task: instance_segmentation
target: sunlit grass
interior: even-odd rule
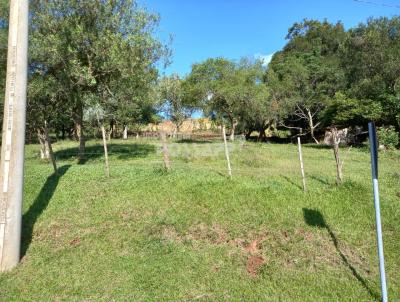
[[[239,141],[230,145],[233,173],[233,180],[228,179],[222,142],[203,143],[187,142],[169,144],[173,169],[167,173],[163,168],[160,144],[156,141],[131,139],[127,141],[113,140],[110,147],[111,178],[105,178],[101,141],[88,141],[87,161],[79,166],[76,161],[76,143],[65,141],[54,145],[60,171],[59,176],[51,176],[52,166],[38,160],[38,145],[27,146],[24,209],[23,260],[12,273],[0,275],[0,301],[379,301],[379,275],[375,243],[374,212],[370,182],[369,153],[363,149],[342,149],[345,183],[338,188],[335,184],[335,167],[332,150],[305,144],[303,152],[309,192],[302,193],[297,149],[295,145],[258,144]],[[380,178],[384,240],[390,300],[400,300],[400,285],[398,275],[400,267],[400,204],[400,154],[396,152],[381,154]]]

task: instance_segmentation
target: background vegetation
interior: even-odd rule
[[[169,42],[160,41],[156,38],[159,16],[152,14],[132,0],[82,2],[78,1],[44,1],[36,0],[31,2],[28,137],[32,141],[47,122],[50,131],[63,138],[68,136],[80,141],[80,155],[84,154],[85,128],[99,126],[85,116],[85,111],[100,107],[103,113],[102,123],[109,124],[113,136],[122,135],[115,133],[115,123],[121,128],[137,128],[141,124],[160,121],[160,111],[179,127],[184,119],[199,110],[219,123],[225,123],[234,139],[235,132],[245,133],[247,138],[257,133],[260,140],[264,140],[267,132],[289,129],[292,135],[301,135],[318,143],[327,128],[350,128],[358,143],[366,137],[362,135],[368,121],[372,120],[382,127],[395,130],[397,136],[400,129],[400,17],[370,19],[347,31],[341,23],[332,24],[327,21],[304,20],[289,27],[286,46],[276,53],[268,67],[256,60],[245,58],[235,62],[224,58],[211,58],[193,65],[190,73],[184,77],[173,75],[163,78],[159,74],[160,67],[170,61],[172,53]],[[1,0],[0,31],[0,89],[4,90],[7,14],[7,1]],[[85,136],[93,136],[91,129]]]

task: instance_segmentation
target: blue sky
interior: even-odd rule
[[[231,59],[238,59],[243,56],[262,56],[267,57],[284,46],[287,30],[292,24],[305,18],[322,20],[326,18],[331,22],[342,21],[347,29],[371,17],[400,15],[400,0],[367,0],[363,3],[352,0],[288,0],[284,1],[252,0],[143,0],[139,2],[146,6],[150,11],[160,13],[161,21],[158,34],[162,40],[167,41],[169,34],[173,34],[173,63],[165,70],[166,74],[177,73],[183,76],[189,72],[193,63],[200,62],[208,58],[221,56]]]

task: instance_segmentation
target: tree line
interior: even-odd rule
[[[186,98],[180,98],[188,107],[195,106],[203,109],[206,115],[213,116],[228,124],[231,130],[232,138],[237,127],[248,136],[257,131],[260,139],[264,139],[267,129],[287,129],[294,135],[305,135],[317,143],[326,129],[350,128],[355,134],[362,133],[366,128],[368,121],[375,121],[381,128],[380,134],[393,146],[398,145],[398,133],[400,129],[400,17],[370,19],[347,31],[341,22],[333,24],[327,21],[307,20],[294,24],[288,31],[286,44],[282,50],[275,53],[268,66],[264,66],[262,62],[245,58],[237,62],[221,58],[207,60],[199,64],[194,64],[189,75],[182,80],[181,88]],[[176,75],[166,81],[179,80]],[[179,114],[175,113],[170,115],[175,119]]]
[[[169,56],[169,50],[166,44],[156,38],[155,34],[159,21],[159,16],[149,12],[133,0],[114,0],[88,1],[70,0],[66,1],[50,0],[35,0],[30,2],[29,74],[27,120],[27,130],[28,136],[37,134],[39,138],[50,128],[62,137],[68,135],[79,140],[79,158],[83,159],[85,148],[85,128],[93,124],[99,125],[106,122],[112,124],[117,121],[123,125],[133,122],[145,122],[154,118],[155,110],[153,92],[158,80],[158,64],[167,63]],[[1,31],[1,82],[3,86],[4,80],[6,48],[7,10],[8,1],[1,0],[2,13],[0,21]]]
[[[62,138],[69,136],[79,141],[79,157],[83,159],[87,129],[98,129],[100,125],[109,124],[112,132],[116,123],[122,126],[125,135],[129,126],[160,121],[159,111],[174,122],[178,131],[184,120],[200,109],[206,116],[228,127],[232,141],[236,133],[244,133],[247,139],[257,134],[257,139],[264,140],[267,134],[286,129],[292,135],[302,135],[317,143],[326,129],[350,128],[361,133],[370,119],[382,127],[381,133],[397,145],[400,126],[400,17],[370,19],[347,31],[342,23],[331,23],[327,21],[303,20],[289,28],[284,49],[275,53],[267,67],[261,60],[246,57],[236,61],[223,58],[211,58],[193,65],[189,74],[183,77],[177,75],[161,76],[159,71],[170,62],[172,53],[168,43],[157,38],[159,16],[148,11],[133,0],[62,1],[54,0],[35,0],[31,2],[30,20],[29,75],[27,129],[28,137],[43,137],[49,130]],[[4,97],[8,10],[8,1],[0,0],[0,92]]]

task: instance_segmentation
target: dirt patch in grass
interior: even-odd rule
[[[246,266],[246,269],[248,273],[251,277],[257,277],[258,275],[259,269],[264,265],[265,261],[265,259],[261,256],[257,255],[253,255],[248,258]]]
[[[189,242],[196,249],[201,249],[208,245],[212,245],[225,246],[229,248],[229,255],[237,257],[238,254],[245,259],[247,273],[252,277],[257,276],[262,266],[268,263],[275,266],[280,266],[294,269],[315,271],[325,266],[333,267],[344,266],[357,268],[361,273],[370,274],[370,266],[360,250],[354,248],[336,237],[324,229],[313,230],[313,231],[300,228],[292,230],[249,232],[243,236],[238,237],[234,237],[230,235],[227,229],[216,223],[209,226],[203,223],[199,223],[190,227],[186,233],[181,234],[172,226],[164,226],[159,234],[165,241],[178,243]]]
[[[73,246],[77,246],[81,243],[81,239],[78,237],[74,238],[74,239],[70,241],[70,245]]]

